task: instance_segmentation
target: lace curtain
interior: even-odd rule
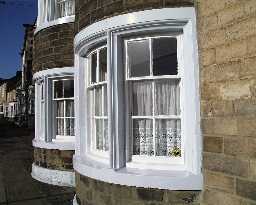
[[[133,106],[132,110],[133,122],[133,155],[162,156],[180,156],[181,143],[180,126],[180,120],[168,118],[168,116],[176,116],[180,114],[179,97],[179,88],[177,80],[158,80],[154,81],[145,81],[133,82],[132,89]]]

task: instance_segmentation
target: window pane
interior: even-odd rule
[[[74,80],[65,80],[63,81],[64,87],[64,96],[65,98],[69,98],[74,97]]]
[[[62,135],[63,137],[64,133],[64,119],[61,119],[57,118],[57,127],[56,131],[57,133],[55,134],[59,135]]]
[[[153,39],[153,71],[154,75],[177,75],[177,42],[176,38],[159,38],[157,39]]]
[[[104,143],[103,147],[105,151],[108,151],[109,149],[108,134],[108,120],[104,120]]]
[[[67,100],[66,103],[66,116],[69,117],[74,117],[74,101],[72,100]]]
[[[133,120],[133,154],[136,155],[147,155],[149,156],[154,155],[153,135],[153,125],[152,120],[143,119],[141,120]]]
[[[107,48],[104,48],[100,50],[99,53],[99,81],[106,81],[107,79]]]
[[[56,101],[57,105],[57,112],[56,117],[64,117],[64,101]]]
[[[153,106],[152,101],[152,81],[140,81],[138,82],[133,82],[132,91],[132,101],[133,105],[132,110],[132,115],[135,116],[152,116],[152,110]]]
[[[97,54],[96,52],[92,54],[91,55],[91,83],[95,83],[96,81],[96,75],[97,61]]]
[[[128,68],[130,73],[130,77],[149,76],[150,74],[150,55],[149,44],[149,40],[142,40],[140,41],[134,41],[128,42],[127,46],[128,56]]]
[[[57,0],[57,8],[59,16],[57,17],[59,18],[72,15],[74,14],[74,1],[72,0]]]
[[[103,128],[103,120],[101,119],[97,119],[95,120],[96,122],[96,149],[101,150],[103,150],[103,135],[104,137]]]
[[[95,116],[102,116],[102,87],[98,87],[96,88],[95,89]]]
[[[156,120],[156,131],[155,135],[156,139],[155,138],[156,144],[156,155],[159,156],[165,156],[180,157],[181,155],[181,137],[180,124],[180,120]]]
[[[54,98],[63,98],[64,97],[63,92],[63,82],[61,81],[54,81]]]
[[[69,136],[74,136],[74,126],[75,120],[72,118],[68,118],[70,119],[66,119],[66,135]]]
[[[174,79],[175,80],[171,80],[170,79],[166,80],[160,80],[156,81],[155,86],[155,114],[158,115],[179,115],[180,113],[180,105],[179,86],[179,81]]]

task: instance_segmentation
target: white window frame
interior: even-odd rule
[[[74,138],[76,136],[74,135],[67,135],[66,130],[67,126],[66,123],[66,119],[75,119],[75,117],[67,117],[66,114],[66,102],[69,100],[73,100],[74,102],[74,97],[64,98],[66,97],[62,98],[55,98],[54,95],[55,86],[55,82],[60,81],[74,80],[73,79],[73,77],[68,77],[70,78],[65,77],[63,78],[53,78],[52,80],[53,84],[52,89],[53,87],[53,93],[52,91],[53,97],[52,95],[53,103],[54,105],[54,102],[59,101],[64,101],[64,108],[63,113],[64,111],[64,115],[63,117],[59,117],[55,116],[55,119],[64,119],[64,135],[57,135],[56,133],[56,139],[59,140],[57,139],[61,139],[65,138],[64,139],[68,137]],[[55,110],[54,112],[56,112]],[[63,88],[64,90],[64,87]]]
[[[58,68],[50,69],[42,71],[35,73],[33,78],[35,81],[35,137],[33,141],[33,146],[36,147],[49,149],[70,150],[74,150],[75,136],[57,136],[55,131],[55,127],[56,122],[54,109],[53,82],[54,80],[73,79],[75,71],[73,67],[65,67],[63,68]],[[41,99],[43,94],[44,102],[44,113],[41,113],[42,107]],[[42,93],[42,84],[44,88]]]
[[[75,20],[75,14],[73,15],[66,16],[62,17],[58,17],[57,14],[56,10],[57,6],[57,0],[38,0],[38,14],[35,32],[35,34],[39,31],[49,27],[54,26],[60,24],[68,23],[76,21]],[[52,20],[47,20],[47,15],[51,15]],[[49,2],[52,1],[52,5],[50,7]],[[73,0],[74,4],[74,8],[75,6],[75,0]],[[48,14],[46,15],[45,13],[47,12]],[[75,11],[75,8],[74,9]]]
[[[74,166],[75,170],[83,175],[102,181],[124,185],[157,188],[175,190],[197,190],[202,189],[202,179],[201,166],[202,144],[200,129],[199,83],[199,72],[197,42],[195,9],[191,7],[184,8],[169,8],[148,10],[121,15],[100,21],[89,26],[77,34],[75,38],[75,66],[79,69],[75,76],[76,110],[77,123],[76,124],[76,151],[74,159]],[[125,76],[123,76],[123,56],[121,51],[123,39],[137,34],[142,36],[149,33],[155,34],[160,33],[164,35],[178,31],[183,31],[182,40],[184,46],[180,61],[186,72],[181,70],[182,81],[181,102],[182,136],[184,139],[184,164],[171,164],[167,170],[165,165],[156,165],[152,170],[152,163],[141,163],[144,165],[127,166],[128,153],[125,147],[127,138],[123,138],[126,125],[124,119],[128,116],[124,113],[125,105],[124,85],[119,82],[124,82]],[[91,48],[107,39],[108,54],[108,128],[110,149],[109,154],[109,161],[107,165],[89,157],[87,144],[89,139],[88,132],[84,132],[87,128],[87,99],[85,82],[88,74],[86,67],[87,63],[84,57]]]
[[[152,81],[152,95],[153,99],[152,101],[153,105],[153,109],[152,116],[127,116],[127,121],[128,125],[133,119],[151,119],[153,122],[153,145],[155,150],[155,120],[159,119],[180,120],[182,125],[183,120],[182,117],[182,112],[178,115],[161,115],[155,116],[154,113],[155,96],[154,94],[155,80],[170,79],[179,80],[179,88],[183,84],[182,79],[183,68],[182,57],[182,34],[178,34],[174,35],[159,35],[148,37],[142,37],[132,38],[124,41],[125,51],[125,73],[126,77],[125,79],[126,83],[130,82],[143,81],[148,81],[146,80]],[[153,52],[151,48],[152,46],[152,39],[164,38],[177,38],[177,58],[178,65],[177,69],[178,73],[177,75],[163,75],[153,76]],[[130,77],[130,71],[128,67],[128,55],[127,46],[128,42],[139,41],[142,40],[149,40],[150,64],[150,75],[146,76],[136,77]],[[131,161],[126,163],[126,166],[132,168],[139,168],[143,169],[144,168],[153,169],[168,170],[174,165],[180,165],[184,164],[184,138],[182,135],[183,131],[182,130],[183,126],[181,125],[181,157],[156,156],[155,157],[156,149],[154,152],[154,156],[134,155],[131,156]],[[126,129],[126,142],[132,140],[133,142],[131,130]],[[128,98],[128,86],[125,86],[126,94],[126,101],[128,101],[127,96]],[[183,92],[183,89],[179,89],[181,90],[179,102],[181,102]],[[129,113],[131,112],[128,103],[127,104],[126,109]],[[131,127],[129,124],[127,127]],[[181,106],[183,104],[179,103]]]
[[[88,58],[87,65],[88,69],[87,80],[87,85],[86,83],[88,94],[92,89],[93,91],[93,100],[91,100],[91,97],[89,93],[88,95],[90,100],[89,101],[88,110],[92,103],[93,102],[95,102],[96,96],[96,87],[101,86],[102,86],[102,112],[103,114],[105,110],[104,101],[105,92],[107,92],[107,90],[105,90],[104,85],[108,86],[107,85],[107,79],[104,81],[100,81],[99,61],[100,61],[99,57],[100,53],[101,50],[107,48],[107,47],[108,46],[104,45],[96,48],[89,52],[86,56],[87,60]],[[96,148],[96,128],[95,130],[96,124],[96,120],[108,120],[108,116],[99,116],[95,115],[95,111],[94,111],[94,115],[90,117],[94,118],[90,120],[90,129],[88,130],[90,137],[90,139],[88,143],[88,150],[90,150],[88,153],[91,157],[103,162],[104,163],[109,160],[109,151],[105,150],[100,150]],[[91,55],[96,53],[97,58],[96,73],[96,82],[93,83],[91,80],[92,67],[91,66]],[[103,133],[105,127],[103,122]],[[103,136],[103,144],[105,143],[104,140],[105,139]],[[95,110],[95,106],[93,106],[93,109]]]

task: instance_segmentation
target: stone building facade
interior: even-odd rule
[[[32,80],[32,73],[33,51],[33,46],[34,34],[35,26],[33,25],[28,24],[24,24],[25,31],[22,51],[21,52],[22,63],[21,67],[22,75],[22,81],[21,85],[17,89],[17,93],[18,113],[17,124],[21,126],[31,127],[32,128],[34,124],[34,88]]]
[[[39,12],[34,33],[33,66],[33,77],[35,85],[35,139],[33,140],[34,152],[34,162],[32,168],[32,177],[43,182],[63,186],[74,186],[74,173],[72,163],[72,158],[74,151],[74,85],[73,81],[74,75],[73,52],[74,24],[74,0],[54,1],[42,1],[38,0],[38,8]]]
[[[68,185],[60,179],[69,178],[66,174],[59,178],[59,173],[65,173],[74,166],[76,193],[73,204],[86,205],[154,205],[180,204],[223,205],[256,205],[256,174],[255,107],[256,17],[256,2],[252,0],[215,0],[130,0],[75,0],[75,20],[68,19],[61,23],[51,15],[52,22],[43,23],[45,18],[40,13],[35,36],[35,47],[33,67],[36,84],[36,137],[33,143],[35,160],[32,175],[39,180],[62,185]],[[71,76],[73,65],[76,69],[75,80],[75,145],[72,150],[61,140],[54,139],[52,130],[56,131],[55,120],[64,118],[52,116],[54,107],[48,104],[54,99],[51,87],[54,82],[48,79],[52,77],[56,80],[64,75]],[[43,8],[44,4],[39,4],[39,11]],[[64,83],[58,85],[64,91]]]
[[[239,205],[243,204],[251,205],[256,203],[255,158],[255,84],[255,72],[256,52],[255,48],[256,2],[252,0],[245,1],[235,0],[219,0],[215,1],[205,0],[169,0],[135,1],[131,0],[105,1],[101,0],[89,1],[76,0],[76,20],[75,24],[76,38],[80,40],[83,34],[84,38],[90,31],[102,23],[110,24],[111,18],[118,15],[129,14],[140,11],[154,11],[151,9],[172,8],[191,7],[195,9],[197,26],[197,33],[199,61],[199,80],[201,136],[203,143],[202,158],[202,174],[204,179],[201,190],[179,191],[173,191],[166,189],[153,189],[120,185],[111,183],[111,179],[99,180],[100,177],[75,166],[76,176],[77,203],[82,205],[91,204],[95,205],[110,204],[180,204]],[[74,65],[80,66],[80,62]],[[80,152],[79,147],[76,156]],[[78,141],[83,140],[78,137]],[[106,174],[103,170],[102,175]]]

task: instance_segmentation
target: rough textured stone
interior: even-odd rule
[[[75,151],[51,150],[40,148],[34,148],[34,163],[39,166],[46,168],[53,169],[68,171],[73,170],[73,164],[72,160],[74,152]]]
[[[37,33],[34,38],[34,52],[33,71],[34,73],[41,70],[62,67],[68,67],[74,65],[73,59],[74,59],[73,49],[74,31],[74,23],[70,23],[66,24],[62,24],[50,27],[42,30]]]
[[[237,188],[237,193],[238,195],[252,200],[256,200],[256,182],[255,182],[241,179],[237,179],[236,188],[237,186],[236,190]]]

